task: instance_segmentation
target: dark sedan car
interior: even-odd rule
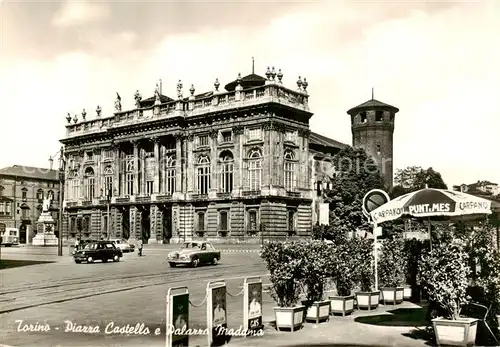
[[[94,241],[96,242],[91,242],[85,245],[85,247],[81,250],[76,251],[74,255],[74,259],[76,263],[80,263],[85,261],[88,263],[92,263],[97,260],[101,260],[103,262],[107,262],[108,260],[112,260],[117,263],[123,255],[121,250],[115,246],[112,242],[108,241]]]

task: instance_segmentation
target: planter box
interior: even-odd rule
[[[478,319],[472,318],[461,318],[458,320],[450,320],[440,317],[432,320],[435,333],[436,341],[438,346],[444,345],[451,346],[461,346],[463,347],[474,346],[475,342],[478,323]]]
[[[302,305],[306,306],[307,312],[305,316],[305,321],[315,321],[313,322],[318,323],[321,321],[329,320],[330,312],[330,304],[331,306],[330,300],[325,300],[323,301],[318,301],[312,302],[306,301],[302,301]]]
[[[380,291],[373,291],[371,292],[355,292],[356,296],[357,308],[360,309],[365,309],[370,310],[375,309],[378,307],[380,298]]]
[[[399,304],[403,302],[404,294],[404,288],[402,287],[385,287],[381,289],[382,295],[382,299],[384,303],[386,306],[388,302],[394,305]]]
[[[330,301],[330,310],[332,314],[342,314],[343,317],[347,314],[351,314],[354,310],[354,300],[355,300],[354,296],[350,295],[351,296],[330,296],[328,297]]]
[[[276,328],[278,331],[284,328],[294,331],[298,328],[300,329],[303,325],[304,317],[305,306],[300,305],[293,307],[274,307],[276,322]]]

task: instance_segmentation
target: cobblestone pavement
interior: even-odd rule
[[[2,287],[0,291],[0,324],[0,343],[12,346],[165,346],[165,296],[169,287],[185,285],[189,288],[191,302],[197,306],[204,300],[207,281],[226,279],[228,293],[235,295],[241,292],[243,280],[246,276],[261,275],[264,285],[268,283],[265,267],[257,252],[224,253],[220,265],[195,268],[170,268],[164,263],[166,248],[158,247],[145,250],[145,257],[138,257],[136,253],[125,254],[120,263],[75,264],[69,256],[57,257],[48,249],[27,249],[20,251],[12,251],[6,258],[28,256],[35,258],[51,259],[56,262],[4,270],[0,272]],[[295,332],[277,332],[270,324],[274,319],[273,302],[268,293],[263,292],[263,320],[265,324],[264,337],[245,338],[234,336],[229,343],[230,346],[304,346],[313,344],[327,346],[366,345],[379,346],[424,346],[425,341],[404,336],[414,329],[415,323],[401,324],[401,320],[391,324],[393,307],[381,307],[375,312],[359,312],[347,317],[332,317],[330,321],[319,325],[306,323],[302,330]],[[243,323],[243,295],[235,297],[227,295],[228,328],[238,329]],[[142,324],[149,329],[149,334],[105,334],[105,328],[110,323],[119,326]],[[198,307],[190,307],[190,328],[202,329],[206,327],[206,303]],[[101,332],[90,334],[65,332],[66,320],[78,325],[99,326]],[[47,324],[51,331],[31,332],[17,332],[20,320],[28,324]],[[207,346],[207,335],[190,337],[190,346]],[[417,306],[405,303],[397,308],[418,310]],[[156,329],[160,329],[160,335],[155,335]]]

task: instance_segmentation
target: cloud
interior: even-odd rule
[[[52,23],[54,26],[61,27],[77,26],[90,23],[96,21],[100,21],[107,18],[110,14],[109,7],[103,4],[99,4],[83,1],[69,1],[64,3],[60,9],[52,19]]]

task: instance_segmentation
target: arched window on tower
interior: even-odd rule
[[[198,194],[207,195],[210,188],[210,159],[206,156],[201,156],[198,161],[197,168],[197,188]]]
[[[222,193],[231,193],[233,189],[233,181],[234,159],[232,153],[228,151],[224,151],[221,155],[220,167],[221,177],[221,186],[220,188]]]
[[[84,176],[84,197],[86,201],[89,201],[93,199],[95,195],[95,182],[94,171],[92,167],[88,167],[85,169]]]
[[[251,191],[260,191],[262,183],[262,155],[260,149],[253,149],[249,152],[248,159],[248,178],[249,186]]]
[[[284,181],[285,189],[288,191],[293,191],[295,188],[295,177],[296,163],[294,160],[294,153],[290,150],[286,150],[284,156]]]

